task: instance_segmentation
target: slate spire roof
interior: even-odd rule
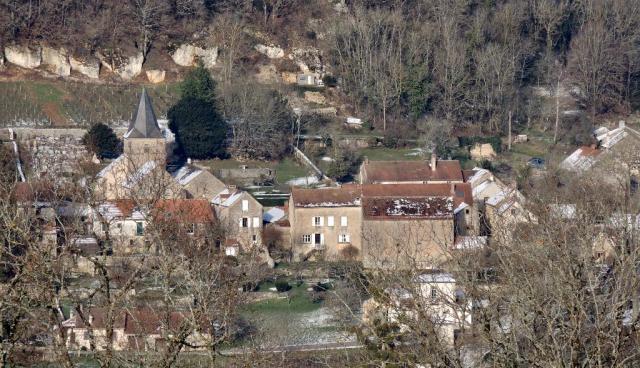
[[[157,122],[150,99],[145,89],[143,88],[138,106],[134,118],[130,124],[129,129],[124,138],[162,138],[163,136]]]

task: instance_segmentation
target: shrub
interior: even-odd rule
[[[82,141],[89,151],[96,154],[97,158],[116,158],[121,152],[121,143],[112,129],[112,128],[102,123],[99,123],[92,126],[84,136]]]
[[[276,290],[279,292],[285,292],[290,290],[292,288],[286,280],[277,280],[275,283]]]
[[[322,79],[323,82],[325,86],[330,87],[336,87],[337,85],[337,79],[333,76],[329,75],[325,75]]]

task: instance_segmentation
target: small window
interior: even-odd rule
[[[436,299],[438,295],[437,289],[433,287],[432,286],[430,293],[431,300],[432,299]]]
[[[334,226],[334,216],[328,216],[327,219],[327,226],[331,226],[330,227]]]
[[[189,225],[188,225],[187,229],[187,233],[189,234],[193,234],[195,233],[196,225],[197,224],[191,224]]]
[[[322,226],[323,218],[321,216],[317,216],[313,218],[313,225],[316,226]]]
[[[316,233],[315,235],[314,233],[314,244],[318,245],[323,244],[323,238],[322,234],[320,234]]]
[[[466,210],[465,208],[465,213],[468,214],[470,213],[468,212],[470,212],[468,208]]]
[[[340,234],[338,238],[338,242],[341,243],[348,243],[350,242],[350,238],[348,234]]]
[[[306,244],[310,244],[311,242],[311,235],[309,234],[304,234],[306,235],[302,235],[302,243]]]
[[[118,230],[122,229],[122,224],[120,223],[119,222],[116,226]]]
[[[247,212],[249,209],[249,204],[248,200],[242,200],[242,210],[243,212]]]
[[[136,222],[136,234],[137,236],[141,236],[144,235],[144,227],[142,222]]]
[[[260,219],[259,217],[253,217],[253,228],[259,228],[261,226]]]
[[[341,226],[346,227],[348,223],[347,216],[341,216]]]
[[[254,244],[257,243],[257,235],[253,234],[255,235],[252,235],[252,241]]]
[[[245,217],[244,216],[241,220],[241,227],[244,228],[248,228],[249,226],[249,218]]]

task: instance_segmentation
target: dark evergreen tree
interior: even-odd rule
[[[113,158],[118,156],[121,152],[121,142],[110,127],[102,123],[94,124],[83,138],[83,143],[91,153],[95,153],[98,158]]]
[[[212,78],[208,70],[201,65],[198,65],[195,69],[191,70],[187,75],[181,85],[181,98],[194,98],[204,100],[212,103],[215,95],[215,82]]]
[[[192,97],[182,98],[182,99],[168,111],[169,127],[175,135],[178,146],[182,153],[188,157],[198,159],[206,159],[216,157],[221,157],[225,155],[225,141],[227,133],[227,124],[219,114],[211,102]]]

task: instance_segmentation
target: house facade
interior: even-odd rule
[[[252,196],[248,192],[240,190],[234,187],[228,187],[215,196],[211,202],[214,206],[218,218],[223,228],[226,229],[226,237],[230,242],[247,250],[262,244],[263,218],[263,206]]]
[[[303,260],[315,253],[319,252],[328,260],[362,260],[362,242],[361,235],[362,221],[361,198],[361,187],[356,185],[337,188],[315,189],[293,189],[289,203],[289,220],[291,224],[291,248],[295,260]]]

